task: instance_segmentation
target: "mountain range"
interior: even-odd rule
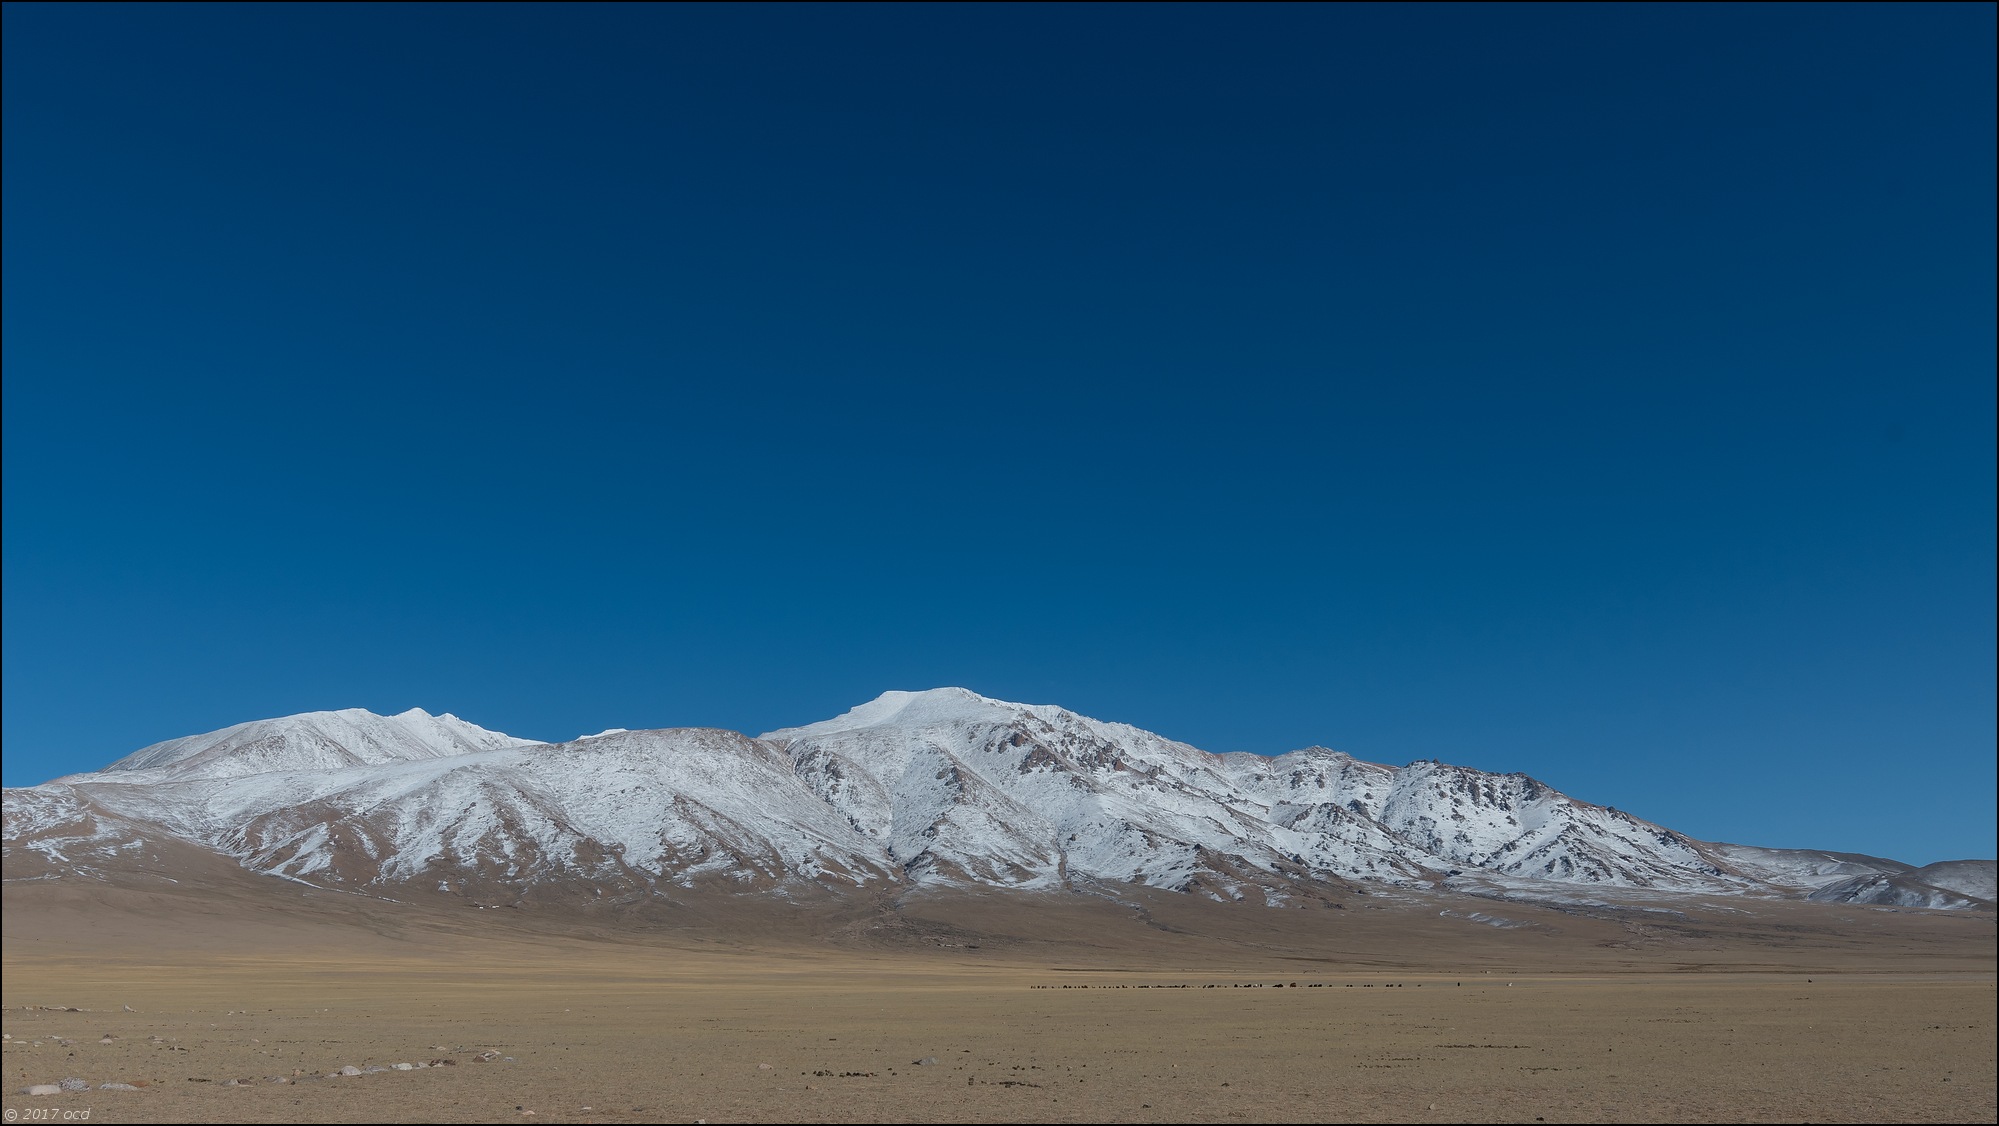
[[[1133,885],[1269,907],[1418,888],[1554,902],[1581,892],[1781,898],[1933,909],[1993,909],[1994,862],[1978,859],[1917,866],[1859,854],[1762,848],[1697,840],[1618,810],[1573,799],[1523,774],[1493,774],[1426,760],[1391,768],[1316,746],[1277,756],[1207,752],[1134,727],[947,688],[885,694],[834,719],[753,737],[716,729],[613,730],[557,744],[522,740],[418,709],[387,717],[354,708],[258,721],[148,746],[100,770],[3,792],[7,880],[107,880],[205,855],[288,881],[389,897],[456,897],[473,906],[656,903],[699,888],[792,897],[980,887],[1103,895]]]

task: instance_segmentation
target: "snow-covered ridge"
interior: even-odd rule
[[[213,732],[156,743],[118,760],[97,773],[72,776],[62,781],[119,781],[147,783],[295,771],[320,771],[434,758],[533,745],[530,741],[486,730],[447,713],[438,717],[414,708],[393,716],[380,716],[362,709],[315,712],[240,724]]]
[[[355,709],[260,721],[149,746],[101,771],[7,794],[7,852],[77,866],[97,838],[161,835],[201,845],[256,871],[349,886],[387,884],[485,898],[543,893],[625,898],[704,884],[776,891],[805,883],[838,890],[886,884],[974,884],[1053,890],[1133,883],[1264,903],[1359,884],[1606,888],[1802,897],[1954,908],[1990,904],[1992,862],[1959,862],[1935,873],[1869,857],[1698,842],[1616,810],[1576,801],[1525,775],[1494,775],[1436,762],[1384,767],[1317,746],[1279,756],[1212,754],[1128,725],[1098,721],[1055,706],[1008,703],[953,688],[886,693],[833,719],[752,737],[713,729],[609,730],[562,744],[536,744],[418,709],[386,717]]]

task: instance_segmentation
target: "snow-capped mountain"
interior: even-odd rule
[[[490,901],[558,897],[631,901],[704,885],[785,893],[963,885],[1085,891],[1132,883],[1232,900],[1270,902],[1368,884],[1524,889],[1575,885],[1946,907],[1989,905],[1992,862],[1958,862],[1937,873],[1867,857],[1698,842],[1616,810],[1573,800],[1523,775],[1494,775],[1429,761],[1387,768],[1316,746],[1277,757],[1209,753],[1127,725],[1097,721],[1054,706],[1005,703],[960,689],[889,693],[831,720],[754,737],[714,729],[614,730],[560,744],[531,743],[417,709],[388,718],[353,709],[260,721],[148,747],[102,770],[4,794],[8,878],[101,876],[190,845],[230,858],[248,870],[345,888],[400,887]]]
[[[133,771],[149,782],[184,779],[236,777],[277,772],[309,772],[437,758],[532,745],[530,741],[491,732],[449,714],[433,716],[417,708],[387,718],[357,708],[339,711],[306,713],[279,719],[240,724],[214,732],[156,743],[109,765],[100,775]],[[94,777],[86,775],[65,780],[76,781]]]
[[[1745,885],[1689,840],[1624,814],[1571,800],[1521,775],[1496,776],[1428,761],[1398,769],[1365,763],[1320,747],[1278,756],[1208,753],[1130,726],[1095,721],[1057,707],[1001,703],[955,688],[922,693],[891,693],[835,719],[761,737],[786,749],[801,779],[904,870],[923,877],[1042,887],[1079,877],[1181,888],[1202,876],[1215,856],[1263,873],[1395,882],[1423,881],[1455,870],[1484,869],[1507,875],[1634,887],[1739,888]]]

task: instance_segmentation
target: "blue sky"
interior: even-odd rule
[[[1378,762],[1432,757],[1541,780],[1707,839],[1872,852],[1914,862],[1994,854],[1994,8],[1990,6],[11,6],[4,10],[4,766],[8,786],[97,766],[152,741],[299,710],[426,707],[529,738],[678,724],[765,730],[824,718],[886,690],[953,685],[1132,723],[1217,751],[1329,745]]]

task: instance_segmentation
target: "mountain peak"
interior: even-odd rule
[[[780,740],[881,727],[913,727],[971,720],[989,720],[1005,716],[1060,710],[993,699],[961,687],[941,687],[922,691],[891,690],[832,719],[808,725],[765,733],[763,739]]]
[[[358,707],[331,711],[316,711],[250,722],[148,746],[109,765],[95,777],[146,773],[146,780],[237,777],[281,771],[342,769],[347,767],[416,760],[532,745],[534,741],[519,739],[466,722],[450,714],[433,715],[417,707],[386,717]]]

